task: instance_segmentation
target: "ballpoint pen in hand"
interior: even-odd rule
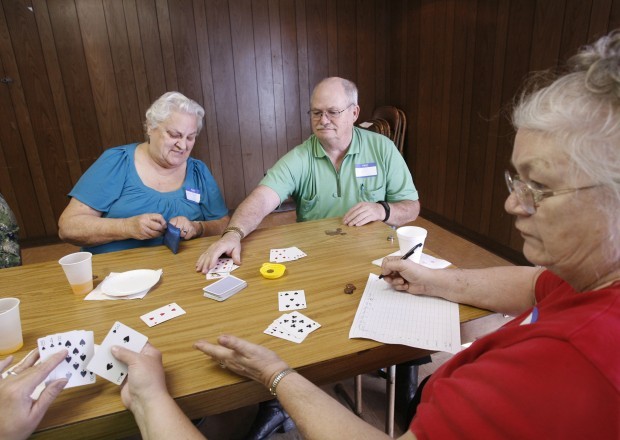
[[[414,246],[407,252],[401,257],[401,260],[406,260],[414,253],[416,249],[422,246],[422,243],[419,243]],[[381,279],[385,276],[382,274],[380,276],[379,274],[379,279]]]

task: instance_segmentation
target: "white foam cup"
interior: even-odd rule
[[[415,226],[404,226],[396,229],[400,252],[401,257],[415,246],[421,244],[408,259],[416,263],[419,263],[427,234],[427,230],[423,228]]]

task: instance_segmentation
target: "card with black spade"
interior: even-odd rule
[[[119,322],[115,322],[87,367],[92,372],[120,386],[127,375],[128,370],[127,365],[119,361],[112,355],[110,350],[112,346],[117,345],[138,353],[140,352],[148,340],[146,336]]]
[[[45,360],[55,353],[64,349],[67,349],[67,355],[63,361],[50,373],[46,379],[46,383],[53,380],[61,378],[65,378],[69,379],[66,388],[92,384],[96,382],[96,376],[85,367],[92,358],[94,354],[94,339],[92,331],[78,330],[50,335],[38,339],[37,343],[41,361]]]

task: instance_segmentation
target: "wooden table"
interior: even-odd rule
[[[387,237],[396,233],[382,222],[351,229],[340,224],[340,219],[328,219],[257,230],[243,241],[242,265],[233,275],[248,281],[248,287],[223,303],[203,298],[202,288],[211,282],[194,270],[196,259],[215,238],[206,238],[182,243],[180,252],[175,255],[162,245],[93,256],[93,272],[98,283],[110,273],[138,269],[163,269],[163,278],[143,300],[87,301],[73,295],[62,271],[56,261],[0,270],[0,297],[20,297],[24,347],[16,356],[17,360],[36,347],[37,338],[50,334],[81,329],[94,331],[96,343],[100,343],[112,324],[118,320],[148,336],[150,342],[163,352],[169,390],[190,418],[219,413],[269,399],[270,395],[261,385],[228,372],[193,348],[192,343],[200,338],[213,341],[222,333],[234,334],[274,350],[288,363],[311,381],[320,385],[427,355],[428,351],[397,345],[386,345],[369,340],[348,338],[348,333],[369,273],[379,273],[379,268],[370,262],[398,249],[397,240],[389,241]],[[35,438],[117,438],[137,432],[132,415],[122,406],[117,386],[99,377],[96,384],[65,390],[51,407],[35,434]],[[305,289],[308,307],[302,312],[323,325],[300,345],[263,334],[263,330],[282,313],[278,311],[277,291]],[[421,218],[412,224],[429,229],[425,251],[447,259],[461,267],[476,267],[509,263]],[[307,253],[307,257],[288,263],[285,276],[276,280],[265,280],[259,273],[260,264],[269,261],[269,249],[296,246]],[[149,329],[138,316],[171,302],[177,302],[187,314]],[[488,313],[471,307],[460,306],[461,322],[470,320]],[[346,283],[352,283],[358,288],[353,295],[343,294]]]

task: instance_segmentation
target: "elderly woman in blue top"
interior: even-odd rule
[[[229,221],[228,212],[216,182],[204,163],[189,156],[201,128],[205,111],[199,104],[177,92],[168,92],[155,101],[147,111],[145,125],[147,141],[108,149],[84,174],[70,193],[71,200],[59,219],[59,235],[62,240],[81,246],[92,253],[101,253],[143,246],[161,245],[168,222],[181,230],[181,238],[186,240],[207,235],[220,235]]]

